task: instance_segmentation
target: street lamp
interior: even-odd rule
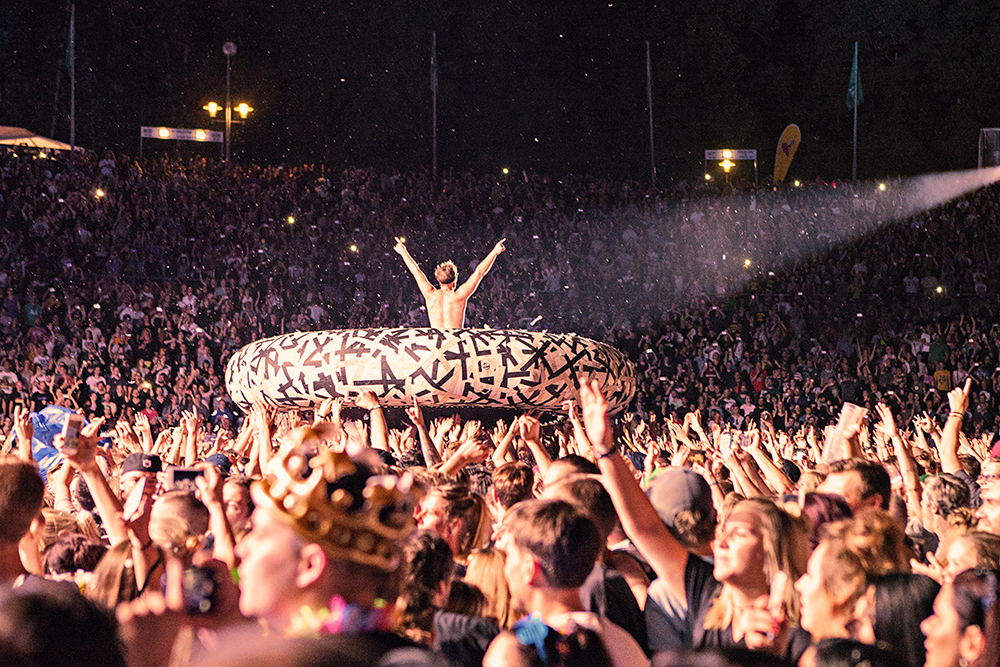
[[[227,41],[223,45],[223,52],[226,57],[226,97],[224,106],[220,106],[214,102],[210,102],[203,107],[214,120],[220,110],[224,110],[225,133],[224,138],[224,159],[228,162],[231,156],[231,127],[233,123],[240,123],[246,120],[250,112],[255,110],[247,104],[242,103],[235,107],[235,111],[240,114],[241,120],[233,120],[234,107],[232,106],[230,90],[231,58],[237,51],[236,44]]]
[[[226,90],[225,113],[225,121],[226,125],[225,134],[225,158],[228,163],[230,159],[232,111],[230,97],[230,57],[236,54],[237,48],[233,42],[226,41],[223,46],[223,52],[226,57],[227,68],[226,71]]]

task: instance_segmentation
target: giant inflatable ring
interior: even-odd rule
[[[613,413],[624,409],[635,395],[636,383],[633,366],[621,352],[605,344],[571,334],[552,334],[517,330],[396,328],[392,329],[359,329],[293,333],[257,341],[238,350],[226,365],[226,383],[231,398],[246,409],[257,399],[280,408],[313,408],[327,398],[341,398],[350,406],[361,390],[374,390],[384,406],[409,406],[415,397],[420,405],[559,411],[565,399],[577,399],[580,379],[597,379]]]

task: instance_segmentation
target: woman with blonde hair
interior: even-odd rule
[[[715,566],[693,555],[672,536],[613,444],[608,406],[596,382],[581,384],[580,399],[587,436],[597,456],[604,484],[612,498],[624,530],[667,587],[681,614],[667,629],[674,635],[668,639],[678,648],[701,648],[739,645],[797,658],[789,624],[798,620],[798,598],[791,584],[803,572],[808,554],[803,523],[767,499],[746,499],[735,505],[719,531],[714,548]]]
[[[130,542],[124,541],[108,550],[94,570],[91,586],[84,591],[85,595],[90,599],[113,610],[120,602],[128,602],[138,597],[140,591],[134,570],[132,558],[132,546]]]
[[[486,615],[493,618],[498,624],[501,629],[508,630],[521,615],[512,605],[510,592],[504,574],[505,556],[503,552],[492,548],[475,552],[469,556],[465,581],[478,587],[486,596],[490,612]]]
[[[47,508],[43,508],[42,512],[45,524],[41,542],[41,547],[44,552],[62,536],[69,533],[77,533],[94,542],[100,542],[101,538],[99,529],[91,512],[83,511],[75,515],[68,512]]]

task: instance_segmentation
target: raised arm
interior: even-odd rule
[[[580,402],[586,434],[597,456],[604,484],[611,497],[625,532],[649,563],[658,576],[664,579],[679,599],[686,599],[684,576],[689,552],[671,535],[647,496],[633,476],[631,470],[613,445],[611,424],[607,414],[608,406],[596,381],[581,383]]]
[[[417,283],[418,287],[426,299],[435,289],[408,252],[404,243],[401,238],[397,237],[394,249],[402,258],[406,266],[413,276]]]
[[[380,405],[378,396],[372,391],[368,390],[362,390],[357,400],[357,404],[361,407],[369,411],[370,421],[369,420],[370,428],[371,446],[376,449],[380,449],[386,451],[390,451],[388,439],[388,429],[382,406]]]
[[[505,239],[501,239],[482,262],[481,262],[467,280],[456,290],[456,296],[463,298],[468,298],[474,293],[485,276],[491,268],[496,259],[505,249],[504,245]]]
[[[968,407],[968,398],[972,381],[971,377],[966,379],[964,386],[950,391],[948,397],[950,413],[944,427],[939,448],[942,472],[953,473],[964,469],[957,455],[959,440],[959,433],[962,427],[965,412]]]
[[[406,409],[406,413],[417,430],[422,454],[427,468],[433,468],[441,463],[441,458],[431,438],[416,398],[414,397],[413,402],[413,406]]]
[[[76,453],[63,451],[63,454],[69,463],[77,470],[88,487],[95,502],[97,511],[101,518],[111,544],[115,545],[130,538],[121,514],[122,510],[122,503],[113,492],[97,462],[97,443],[99,431],[104,422],[104,418],[95,418],[80,430]],[[62,451],[62,435],[58,434],[54,439],[54,444]]]

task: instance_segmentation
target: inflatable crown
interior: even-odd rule
[[[402,478],[391,475],[375,475],[365,462],[342,452],[337,452],[322,444],[327,435],[326,428],[298,428],[290,434],[274,459],[270,462],[264,479],[253,484],[251,491],[257,505],[271,510],[304,539],[320,545],[331,556],[374,567],[387,572],[395,569],[399,561],[398,546],[414,526],[409,490],[412,479],[407,473]]]

